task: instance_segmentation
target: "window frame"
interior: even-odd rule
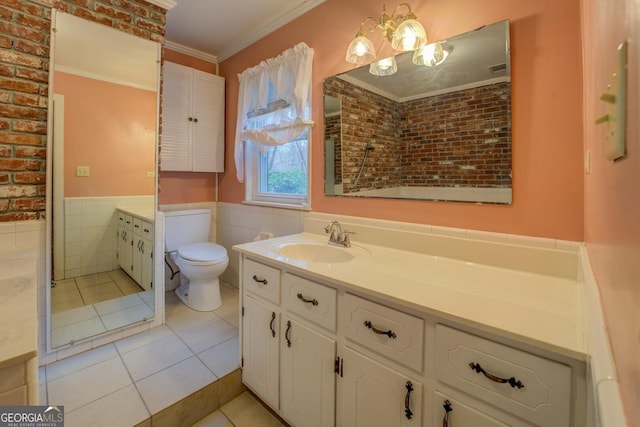
[[[245,199],[243,203],[248,204],[292,209],[303,210],[310,210],[311,191],[311,131],[309,128],[307,140],[307,191],[305,195],[280,193],[270,193],[260,191],[262,180],[266,178],[266,173],[262,173],[261,162],[265,157],[262,153],[259,146],[249,141],[245,142]],[[292,144],[296,141],[292,141],[286,144]]]

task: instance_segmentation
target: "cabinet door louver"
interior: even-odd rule
[[[191,161],[192,155],[189,135],[191,124],[188,120],[188,112],[190,108],[191,69],[171,63],[165,62],[163,69],[162,118],[161,161],[161,171],[182,171],[191,170]]]
[[[163,69],[163,83],[161,155],[161,171],[224,172],[224,97],[225,83],[224,78],[177,64],[165,62]]]
[[[210,74],[196,71],[194,73],[194,88],[198,89],[193,91],[193,108],[198,121],[193,124],[193,139],[199,143],[193,143],[193,171],[202,172],[222,171],[224,162],[224,79],[220,78],[212,79]]]

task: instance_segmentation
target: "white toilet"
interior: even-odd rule
[[[227,268],[229,259],[226,249],[222,246],[208,241],[211,221],[211,212],[207,209],[190,210],[165,212],[165,250],[180,270],[180,286],[174,291],[182,302],[192,309],[200,311],[210,311],[220,307],[222,302],[220,296],[219,277]]]

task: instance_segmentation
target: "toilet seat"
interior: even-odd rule
[[[228,260],[227,251],[223,246],[214,243],[206,242],[204,243],[198,243],[181,246],[178,250],[178,256],[184,261],[195,264],[201,263],[206,264],[215,264],[224,262]]]

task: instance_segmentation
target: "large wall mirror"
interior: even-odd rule
[[[47,289],[48,348],[53,349],[154,317],[153,254],[153,229],[156,200],[157,143],[160,55],[160,44],[55,10],[52,21],[50,87],[50,118],[53,130],[47,160],[51,178],[49,222],[51,254],[46,270],[51,286]]]
[[[342,196],[397,198],[507,204],[511,204],[511,87],[509,21],[502,21],[429,45],[436,58],[427,65],[414,63],[414,52],[403,53],[394,58],[397,71],[389,75],[373,75],[370,64],[326,79],[324,85],[325,194]]]

